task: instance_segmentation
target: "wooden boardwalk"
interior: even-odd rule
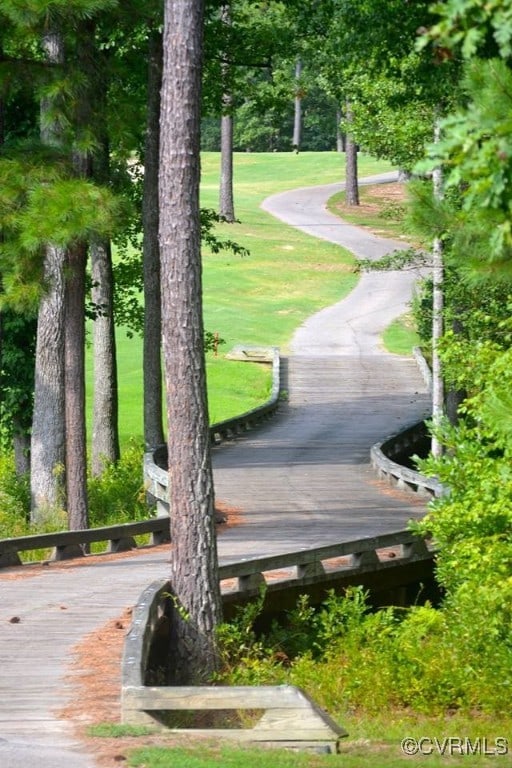
[[[221,561],[314,547],[324,543],[402,529],[409,518],[423,514],[421,502],[409,495],[394,491],[377,480],[369,464],[369,446],[421,418],[428,410],[428,397],[413,360],[384,354],[378,341],[381,328],[402,311],[411,292],[412,276],[378,274],[364,277],[350,298],[312,318],[296,332],[287,365],[289,398],[273,421],[233,443],[214,449],[216,497],[241,510],[243,524],[221,532],[218,543]],[[51,566],[39,569],[34,577],[14,578],[12,570],[0,574],[0,768],[24,768],[34,760],[40,768],[91,768],[96,764],[73,739],[72,727],[57,714],[74,696],[67,680],[73,644],[133,604],[149,582],[167,575],[167,554],[157,552],[60,570]],[[276,210],[269,201],[270,212],[285,219],[287,210],[298,216],[302,204],[311,222],[323,220],[323,202],[333,191],[304,190],[306,202],[280,195]],[[359,247],[373,255],[394,247],[385,241],[364,243],[366,235],[359,233]],[[335,219],[321,224],[323,235],[337,242],[344,242]]]

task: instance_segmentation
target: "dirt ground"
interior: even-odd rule
[[[91,633],[73,648],[73,660],[70,667],[68,681],[75,691],[73,701],[58,713],[58,717],[71,721],[75,727],[77,737],[84,745],[84,751],[92,754],[101,768],[110,768],[126,761],[126,752],[140,746],[157,745],[184,745],[192,742],[191,736],[169,736],[157,734],[148,736],[111,738],[91,736],[89,730],[92,726],[120,723],[121,662],[125,637],[130,627],[132,609],[129,605],[117,617]],[[5,578],[25,578],[31,575],[36,576],[44,567],[59,568],[79,567],[107,557],[124,558],[167,549],[170,544],[165,544],[155,547],[112,555],[101,555],[51,564],[47,566],[36,565],[23,567],[23,573],[4,574]],[[226,522],[218,526],[219,536],[227,528],[240,524],[243,519],[240,510],[217,501],[216,508],[226,516]],[[197,744],[197,736],[192,741]]]

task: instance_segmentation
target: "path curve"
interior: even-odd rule
[[[423,507],[409,496],[390,491],[376,479],[369,465],[369,446],[426,414],[429,397],[412,360],[385,354],[377,341],[381,328],[402,311],[411,292],[411,275],[377,273],[364,276],[350,297],[308,319],[294,335],[288,369],[290,398],[273,421],[235,443],[214,450],[216,496],[241,510],[245,524],[222,532],[218,540],[221,562],[293,550],[402,528],[409,518],[423,514]],[[0,573],[0,765],[4,768],[24,768],[33,761],[41,768],[93,768],[95,762],[74,739],[71,725],[58,717],[58,712],[72,697],[72,688],[66,680],[73,646],[86,635],[120,614],[125,607],[133,604],[149,582],[166,574],[168,555],[153,551],[143,555],[60,570],[51,566],[39,569],[33,578],[12,579],[9,571]],[[324,211],[325,201],[340,185],[299,190],[265,200],[264,208],[287,223],[351,248],[358,254],[375,258],[399,244],[373,237],[340,221]]]

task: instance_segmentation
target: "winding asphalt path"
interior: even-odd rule
[[[388,355],[382,350],[379,337],[384,327],[407,307],[415,277],[412,273],[375,273],[364,275],[350,297],[307,320],[295,333],[287,366],[289,398],[273,421],[233,444],[214,449],[216,497],[240,509],[244,524],[222,532],[218,538],[221,561],[314,547],[324,543],[401,529],[411,517],[422,516],[422,506],[408,495],[389,492],[375,477],[368,463],[370,445],[422,417],[428,410],[428,394],[412,359]],[[167,574],[166,555],[153,553],[67,569],[41,568],[33,578],[12,579],[12,572],[0,572],[0,768],[24,768],[32,763],[41,768],[93,768],[95,762],[74,739],[71,725],[57,715],[74,694],[67,679],[73,646],[87,634],[119,615],[123,608],[134,603],[148,583]],[[362,257],[376,258],[402,244],[375,237],[339,221],[324,210],[325,201],[341,184],[280,194],[265,201],[263,208],[292,226],[347,247]]]

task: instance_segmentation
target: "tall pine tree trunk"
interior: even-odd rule
[[[233,117],[231,113],[226,113],[221,116],[221,166],[219,200],[219,214],[223,217],[226,222],[231,223],[235,222],[233,179]],[[230,109],[231,97],[225,93],[223,97],[224,108]]]
[[[444,383],[439,348],[439,343],[443,335],[444,323],[444,263],[443,244],[441,238],[435,237],[433,245],[433,269],[432,273],[433,283],[432,332],[432,422],[434,430],[431,445],[431,451],[434,457],[440,457],[443,452],[443,446],[436,432],[442,422],[444,414]],[[433,171],[433,193],[436,198],[441,199],[443,195],[443,181],[442,170],[440,166]],[[440,142],[440,127],[439,120],[437,118],[434,131],[434,142]]]
[[[88,244],[81,240],[69,247],[66,267],[65,368],[66,463],[66,486],[68,521],[71,530],[84,529],[88,527],[87,475],[87,450],[85,408],[85,317],[86,271]],[[77,31],[77,67],[85,83],[80,89],[76,100],[74,117],[75,147],[73,154],[74,173],[80,178],[90,178],[92,174],[91,153],[80,143],[91,134],[91,114],[96,70],[95,61],[97,53],[94,40],[94,23],[88,20],[81,22]]]
[[[62,475],[65,459],[64,376],[64,270],[65,250],[49,245],[46,249],[42,276],[47,290],[41,301],[38,314],[34,392],[34,406],[31,443],[31,521],[40,523],[51,510],[64,503]],[[59,131],[51,118],[52,104],[50,99],[44,98],[41,102],[41,140],[48,145],[58,145],[60,141]],[[50,31],[43,37],[42,44],[49,66],[58,66],[64,63],[64,52],[62,38],[58,32]]]
[[[223,84],[221,126],[221,159],[219,201],[219,214],[228,222],[232,224],[235,220],[233,180],[233,100],[230,81],[231,69],[228,58],[229,52],[223,51],[224,60],[221,66],[221,73]],[[227,26],[232,24],[230,3],[224,3],[221,8],[221,22]]]
[[[357,145],[350,134],[350,129],[345,140],[345,201],[347,205],[359,205],[359,183],[357,169]],[[352,110],[349,102],[347,101],[345,114],[348,125],[352,118]]]
[[[94,389],[91,469],[93,475],[98,476],[104,471],[105,463],[118,461],[120,454],[118,424],[118,390],[116,344],[113,305],[113,277],[111,245],[109,240],[96,238],[91,239],[90,248],[93,303],[102,309],[94,318],[93,331],[94,367]]]
[[[147,117],[144,156],[144,182],[142,211],[143,223],[144,322],[143,356],[144,440],[147,449],[152,449],[164,443],[162,374],[161,353],[161,298],[160,275],[159,216],[158,173],[159,169],[160,93],[162,74],[162,36],[160,32],[153,32],[149,38],[148,91]]]
[[[85,270],[87,255],[86,244],[79,243],[68,250],[66,265],[65,346],[65,406],[66,428],[66,482],[68,521],[70,531],[88,528],[87,480],[85,408]]]
[[[302,72],[302,62],[298,58],[295,68],[296,92],[294,102],[294,122],[293,129],[292,144],[294,151],[298,153],[300,151],[302,128],[302,88],[301,90],[300,80]]]
[[[92,301],[99,309],[93,324],[94,372],[93,416],[91,465],[92,474],[96,476],[101,474],[105,466],[105,462],[118,462],[120,455],[118,420],[118,380],[114,312],[114,285],[111,244],[109,239],[94,237],[90,243],[92,290]],[[109,146],[107,124],[107,89],[105,61],[102,57],[99,80],[101,92],[96,100],[96,107],[100,114],[99,147],[93,158],[93,175],[96,182],[107,184],[110,179]]]
[[[336,110],[336,150],[339,154],[345,151],[345,137],[341,130],[340,124],[343,117],[341,109]]]
[[[160,185],[160,234],[162,265],[163,334],[168,421],[169,489],[172,540],[171,561],[171,582],[177,608],[173,613],[172,654],[175,661],[174,678],[177,683],[194,683],[208,678],[217,666],[215,628],[221,617],[221,603],[218,576],[216,539],[214,521],[214,498],[208,423],[203,332],[200,239],[199,182],[200,172],[199,149],[203,3],[199,0],[165,0],[164,61],[162,93]]]

